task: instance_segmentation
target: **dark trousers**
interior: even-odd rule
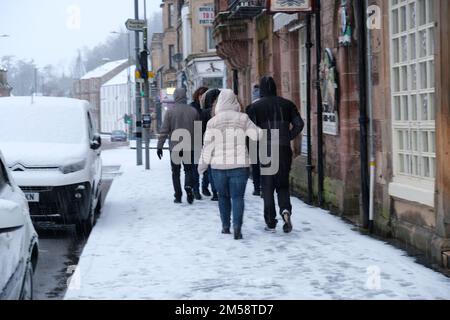
[[[181,170],[181,164],[177,164],[172,161],[172,157],[171,156],[172,179],[172,181],[174,189],[174,197],[177,199],[181,199],[183,193],[182,191],[180,178]],[[192,161],[191,160],[191,164],[183,162],[184,173],[185,175],[184,185],[185,189],[188,187],[193,188],[194,178],[193,171],[194,173],[194,165]]]
[[[261,172],[260,165],[258,162],[257,164],[253,164],[251,165],[252,171],[252,178],[255,192],[256,191],[261,191]]]
[[[277,191],[278,200],[278,204],[280,211],[280,216],[284,210],[288,210],[291,214],[292,210],[292,206],[290,200],[290,187],[289,178],[292,162],[292,152],[290,148],[280,151],[280,166],[276,175],[261,175],[262,183],[262,190],[264,201],[264,216],[266,224],[270,228],[275,228],[277,224],[275,203],[274,196],[274,192]]]

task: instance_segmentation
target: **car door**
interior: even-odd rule
[[[101,179],[102,162],[101,161],[101,148],[94,150],[90,148],[90,153],[89,157],[91,158],[90,164],[91,162],[91,173],[92,177],[94,180],[95,184],[93,187],[96,193],[97,196],[98,194],[98,185]],[[89,138],[90,142],[93,141],[94,137],[97,133],[90,113],[88,110],[87,116],[88,120],[88,124]]]
[[[26,228],[21,226],[21,228],[0,230],[0,299],[19,299],[22,282],[27,260]],[[11,201],[23,206],[24,202],[23,198],[17,193],[9,180],[4,163],[0,159],[0,199]]]

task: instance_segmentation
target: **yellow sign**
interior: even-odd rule
[[[153,71],[149,71],[148,74],[148,78],[152,78],[151,79],[155,78],[155,73]]]

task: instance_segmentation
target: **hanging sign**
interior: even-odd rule
[[[199,20],[198,20],[200,25],[209,26],[213,25],[215,17],[214,7],[212,6],[202,6],[198,8],[198,16]]]
[[[272,0],[268,1],[268,10],[273,13],[276,12],[294,13],[299,12],[309,12],[313,11],[313,0]]]
[[[320,65],[320,78],[322,94],[323,114],[323,131],[325,134],[338,135],[339,131],[339,116],[338,109],[339,95],[338,76],[336,66],[336,62],[331,49],[327,48],[324,52],[322,61]]]

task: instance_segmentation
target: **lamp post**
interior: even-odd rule
[[[123,33],[123,32],[112,31],[111,34],[122,35],[126,34],[127,36],[128,57],[127,78],[127,99],[128,111],[128,115],[132,115],[131,98],[131,75],[130,71],[131,63],[131,41],[130,32]],[[128,124],[128,136],[129,142],[132,138],[133,126],[132,122]]]

